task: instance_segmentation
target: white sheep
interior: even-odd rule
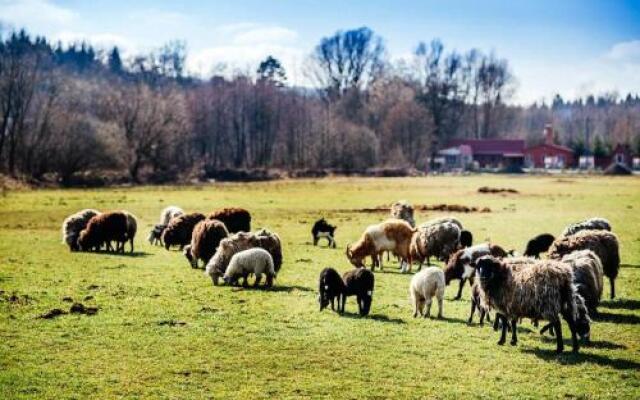
[[[223,278],[227,284],[236,284],[240,277],[244,277],[243,286],[246,286],[248,277],[251,273],[255,275],[255,280],[254,287],[258,286],[263,274],[267,275],[265,286],[272,287],[273,279],[276,275],[273,259],[269,252],[261,248],[256,247],[238,252],[232,256]]]
[[[443,271],[437,267],[428,267],[415,274],[410,283],[410,295],[414,310],[413,316],[423,315],[426,318],[430,316],[430,311],[432,299],[435,295],[438,301],[438,318],[442,318],[443,314],[443,301],[445,289],[445,281]],[[426,303],[426,309],[423,314],[423,309]]]
[[[169,206],[162,210],[160,217],[159,224],[160,225],[168,225],[168,224],[172,219],[176,217],[184,214],[184,210],[181,208],[177,206]]]

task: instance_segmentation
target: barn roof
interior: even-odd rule
[[[537,146],[532,146],[526,149],[527,152],[529,152],[536,149],[547,149],[554,150],[560,152],[573,154],[574,152],[572,149],[567,147],[555,144],[548,144],[544,143],[546,144],[535,145]]]
[[[525,141],[518,139],[455,139],[450,142],[448,146],[457,146],[466,145],[470,147],[474,155],[522,155],[525,147]]]

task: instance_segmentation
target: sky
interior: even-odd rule
[[[516,93],[510,102],[522,104],[551,100],[556,93],[567,99],[613,91],[623,95],[629,92],[640,94],[640,0],[368,0],[230,0],[226,1],[100,0],[0,0],[0,22],[4,31],[23,28],[33,34],[44,35],[51,40],[66,43],[83,40],[104,48],[117,45],[126,56],[148,52],[172,40],[186,40],[188,52],[187,65],[190,72],[206,78],[221,64],[243,70],[254,70],[261,59],[271,54],[283,62],[291,84],[304,86],[308,81],[304,72],[306,59],[321,38],[342,30],[367,26],[383,37],[391,60],[409,57],[420,41],[442,40],[447,49],[462,52],[475,48],[507,59],[516,80]]]

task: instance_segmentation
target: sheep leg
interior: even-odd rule
[[[259,284],[262,278],[262,274],[258,273],[256,273],[255,276],[254,287],[258,287]]]
[[[610,281],[611,294],[610,295],[611,299],[614,299],[615,297],[615,279],[611,278]]]
[[[576,331],[574,318],[571,312],[567,311],[562,312],[563,317],[567,322],[568,325],[571,332],[572,340],[572,351],[576,354],[579,350],[579,344]],[[561,336],[560,327],[558,330],[558,336]]]
[[[463,288],[466,281],[465,277],[460,280],[459,288],[458,292],[454,300],[460,300],[461,298]]]
[[[340,297],[339,300],[339,310],[340,314],[344,314],[345,310],[346,299],[346,295],[344,294],[342,294],[340,295],[342,303],[340,307]]]
[[[549,331],[550,335],[554,337],[553,322],[551,322],[547,324],[540,330],[540,335],[544,335],[545,333],[545,332]]]
[[[507,327],[506,318],[500,314],[500,318],[502,321],[502,328],[501,335],[500,339],[497,344],[500,345],[504,345],[504,344],[506,341]],[[497,322],[497,317],[496,320]]]
[[[471,303],[471,310],[470,315],[468,319],[468,324],[470,324],[472,323],[474,312],[475,314],[476,305],[475,301],[472,300]],[[480,310],[479,309],[481,317],[482,319],[482,311]]]
[[[553,326],[556,331],[556,337],[557,345],[556,352],[558,353],[562,353],[564,348],[563,340],[562,335],[561,328],[561,324],[559,319],[557,319],[552,322]]]
[[[134,245],[133,238],[130,238],[130,244],[131,250],[130,248],[130,253],[133,253],[134,249]]]
[[[493,322],[491,320],[491,319],[489,310],[487,309],[482,308],[482,311],[485,316],[486,314],[486,318],[489,323]]]
[[[478,306],[480,317],[480,325],[483,326],[484,324],[484,320],[486,315],[488,318],[488,315],[482,307]],[[491,322],[490,320],[489,322]]]
[[[443,294],[439,294],[437,298],[438,302],[438,314],[437,318],[439,319],[443,318],[443,306],[444,292],[441,293]]]
[[[430,312],[432,301],[432,299],[431,298],[427,298],[426,300],[425,298],[425,309],[424,318],[430,318],[431,312]]]
[[[335,297],[331,297],[331,307],[332,311],[335,311],[334,303]],[[339,303],[339,298],[338,301]],[[339,307],[339,304],[338,305]]]
[[[513,319],[512,322],[511,326],[512,332],[512,338],[510,343],[513,347],[514,346],[517,344],[517,319]]]
[[[331,247],[335,249],[336,248],[336,244],[335,240],[333,236],[331,236]]]
[[[316,246],[317,246],[318,241],[318,237],[314,235],[313,238],[313,245]]]

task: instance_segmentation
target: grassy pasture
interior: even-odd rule
[[[245,184],[225,184],[196,187],[149,187],[95,190],[46,190],[11,192],[0,198],[0,337],[0,399],[125,398],[462,398],[474,396],[485,398],[640,398],[640,181],[637,177],[619,178],[589,177],[512,177],[490,176],[389,179],[335,179]],[[377,273],[372,312],[368,318],[359,318],[354,298],[347,300],[347,314],[341,317],[331,311],[317,312],[317,277],[322,267],[333,266],[341,272],[351,268],[344,255],[345,243],[354,241],[366,226],[386,218],[385,214],[356,212],[360,208],[374,207],[405,198],[415,204],[448,203],[492,208],[490,213],[455,214],[474,233],[476,242],[486,239],[521,252],[527,239],[542,232],[559,233],[567,223],[595,215],[609,218],[621,240],[622,264],[615,301],[609,301],[607,287],[599,319],[592,324],[592,347],[583,347],[579,355],[554,353],[555,339],[541,337],[528,322],[521,324],[518,347],[496,345],[499,336],[488,327],[465,324],[470,308],[468,287],[461,301],[453,301],[458,282],[447,288],[444,307],[445,320],[412,319],[408,296],[409,275],[400,274],[396,263]],[[252,211],[254,228],[265,226],[279,233],[283,241],[285,262],[272,291],[212,286],[200,271],[192,270],[181,253],[150,246],[144,239],[162,208],[171,204],[202,213],[227,205],[243,206]],[[69,252],[61,243],[60,224],[66,215],[86,207],[131,210],[140,220],[134,256]],[[337,250],[311,246],[310,226],[320,215],[337,225]],[[69,309],[68,298],[99,309],[96,315],[67,314],[50,320],[37,317],[53,308]],[[477,188],[484,185],[517,189],[520,194],[478,194]],[[417,222],[446,214],[438,212],[419,212]],[[568,330],[564,324],[565,342],[570,351]]]

